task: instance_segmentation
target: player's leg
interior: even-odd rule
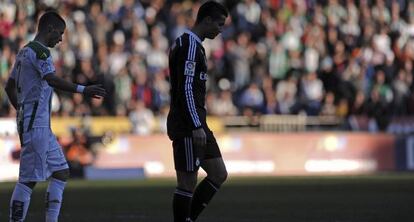
[[[197,172],[190,172],[176,171],[177,179],[177,186],[174,193],[173,198],[173,206],[174,222],[187,222],[190,214],[190,207],[192,199],[194,189],[196,185],[197,179]]]
[[[207,175],[206,179],[214,185],[219,186],[224,183],[227,178],[228,175],[223,159],[220,157],[216,158],[208,159],[202,161],[201,165],[204,170],[206,171]]]
[[[45,198],[46,208],[46,222],[49,222],[58,221],[58,218],[62,202],[62,200],[64,189],[66,185],[66,181],[69,176],[69,169],[65,169],[54,172],[53,173],[50,179]]]
[[[48,171],[51,175],[49,183],[45,197],[46,209],[46,222],[53,222],[58,221],[59,212],[61,207],[63,194],[66,183],[66,181],[69,177],[69,169],[65,158],[63,152],[54,135],[50,133],[49,146],[50,149],[47,153],[47,161]]]
[[[207,172],[207,177],[202,180],[197,187],[194,193],[191,208],[190,217],[192,221],[195,221],[199,215],[205,208],[227,178],[227,171],[219,149],[217,144],[213,136],[207,139],[207,145],[205,153],[205,158],[201,163],[201,167]]]
[[[18,182],[15,186],[11,199],[10,204],[10,213],[9,218],[10,222],[12,222],[23,221],[25,218],[29,207],[32,191],[36,184],[36,182]]]
[[[184,222],[189,220],[190,207],[194,189],[196,185],[197,181],[197,176],[198,166],[196,166],[194,152],[192,145],[192,139],[188,137],[186,138],[178,139],[173,141],[174,161],[176,171],[177,179],[177,186],[173,196],[173,206],[174,222]]]
[[[22,221],[25,219],[30,203],[31,194],[36,182],[45,180],[44,174],[45,156],[47,144],[47,140],[43,138],[42,132],[38,132],[38,130],[31,130],[20,135],[22,146],[20,158],[19,180],[14,189],[10,203],[10,213],[9,215],[10,221]]]

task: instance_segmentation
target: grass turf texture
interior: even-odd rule
[[[352,176],[306,177],[278,177],[264,178],[260,177],[240,178],[230,178],[200,217],[198,222],[307,222],[311,221],[324,222],[355,222],[384,221],[397,222],[414,221],[414,174],[388,174],[384,175]],[[64,194],[64,201],[60,217],[60,222],[110,222],[126,221],[159,222],[172,222],[171,199],[175,184],[174,179],[149,179],[129,181],[94,181],[70,180]],[[28,214],[27,222],[44,221],[44,194],[47,183],[40,183],[36,187],[32,196],[32,200]],[[0,183],[0,221],[7,221],[8,205],[14,183]]]

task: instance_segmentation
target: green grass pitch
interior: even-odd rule
[[[390,174],[355,176],[297,177],[268,177],[230,178],[200,217],[198,222],[364,222],[409,222],[414,221],[414,173],[410,174]],[[168,222],[172,221],[171,198],[175,184],[173,179],[148,179],[144,180],[118,181],[94,181],[70,180],[64,194],[64,201],[60,217],[60,222],[87,222]],[[40,183],[35,189],[26,222],[37,222],[44,221],[44,202],[43,198],[47,183]],[[7,221],[8,205],[14,183],[0,183],[0,221]]]

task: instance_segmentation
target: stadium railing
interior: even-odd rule
[[[295,115],[263,115],[261,116],[255,116],[251,117],[245,116],[229,116],[221,118],[226,129],[230,130],[247,131],[252,130],[268,132],[291,132],[315,130],[337,130],[342,128],[345,122],[344,118],[333,116],[317,116]]]
[[[210,129],[216,133],[228,131],[251,131],[274,132],[292,132],[318,130],[335,130],[340,129],[343,125],[345,120],[342,118],[326,116],[287,115],[263,115],[259,116],[225,116],[221,117],[215,116],[208,116],[207,121]],[[132,124],[127,117],[111,117],[108,116],[104,117],[54,117],[52,121],[52,130],[59,136],[65,136],[70,134],[70,129],[74,127],[85,127],[89,129],[92,134],[99,135],[109,131],[118,134],[128,134],[132,132]],[[14,118],[0,118],[0,125],[3,130],[0,130],[0,135],[17,135]],[[157,121],[152,133],[163,133],[162,128],[165,123]]]

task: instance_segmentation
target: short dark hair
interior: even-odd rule
[[[63,24],[65,28],[66,27],[66,23],[62,17],[56,12],[54,11],[47,11],[40,17],[38,25],[38,31],[46,31],[49,25],[50,25],[53,27],[58,27],[56,26]]]
[[[201,5],[198,12],[196,20],[196,24],[200,23],[204,18],[209,16],[213,18],[214,19],[219,17],[223,14],[226,18],[228,16],[228,12],[226,8],[221,4],[217,2],[213,1],[207,1],[207,2]]]

